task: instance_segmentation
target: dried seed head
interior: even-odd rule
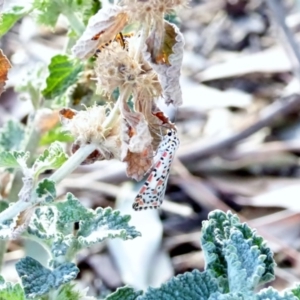
[[[126,10],[132,21],[149,22],[156,19],[161,19],[165,13],[169,13],[175,9],[179,7],[186,6],[189,0],[124,0],[120,3],[127,8]]]
[[[107,128],[103,127],[103,123],[105,122],[106,118],[106,108],[102,106],[93,107],[89,108],[85,111],[80,111],[75,114],[71,119],[65,118],[62,123],[67,131],[68,131],[75,137],[76,141],[75,143],[80,147],[86,144],[93,144],[97,146],[97,148],[102,156],[108,159],[112,158],[112,157],[120,159],[120,139],[119,137],[120,125],[118,120],[115,124],[114,122],[113,128]]]
[[[100,52],[98,55],[97,62],[95,67],[95,71],[97,76],[98,84],[98,88],[104,92],[109,94],[113,92],[117,87],[127,88],[131,88],[135,86],[137,78],[141,72],[141,68],[137,61],[132,58],[129,54],[118,42],[114,41]]]
[[[161,96],[162,92],[162,89],[157,77],[157,74],[153,71],[151,71],[140,75],[139,76],[137,80],[138,82],[138,86],[140,87],[139,91],[143,91],[143,93],[147,93],[147,94],[152,96],[153,97],[157,97]]]

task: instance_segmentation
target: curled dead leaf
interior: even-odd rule
[[[9,61],[5,55],[3,53],[1,49],[0,50],[0,95],[3,93],[5,84],[8,78],[7,77],[8,72],[11,67],[11,65]]]
[[[124,119],[122,123],[121,138],[122,143],[121,156],[121,160],[127,163],[127,167],[126,170],[127,176],[132,178],[138,181],[140,181],[148,170],[152,167],[153,161],[153,148],[151,144],[143,144],[143,147],[136,147],[136,142],[141,138],[134,129],[130,126],[128,122]],[[134,151],[138,150],[141,152],[135,152],[131,151],[132,147]],[[141,132],[138,133],[141,134]]]
[[[135,111],[142,113],[148,123],[148,127],[153,140],[152,139],[152,144],[154,151],[156,151],[162,139],[165,134],[167,129],[173,129],[176,127],[163,112],[159,108],[156,104],[152,96],[142,92],[135,95],[134,101],[135,105]]]
[[[154,29],[148,38],[143,53],[144,57],[150,64],[154,70],[158,75],[158,77],[163,89],[163,96],[167,105],[171,103],[176,107],[182,105],[182,94],[179,81],[183,55],[184,40],[182,35],[177,26],[166,21],[165,20],[164,25],[163,36],[159,30]]]
[[[39,110],[38,109],[35,119],[35,127],[39,132],[44,133],[50,130],[56,126],[59,122],[59,112],[57,111],[52,110],[48,108],[44,108]]]
[[[152,167],[153,163],[153,157],[150,156],[153,155],[152,147],[150,144],[147,149],[145,149],[144,153],[133,153],[129,151],[124,159],[124,162],[127,162],[127,166],[126,171],[127,176],[136,180],[136,181],[140,181],[151,167]]]
[[[108,43],[115,38],[116,35],[124,28],[128,21],[128,16],[124,9],[118,6],[114,5],[100,10],[95,15],[91,17],[89,21],[86,29],[82,35],[77,41],[72,49],[72,53],[77,57],[81,59],[88,58],[94,54],[97,48]]]
[[[120,106],[121,112],[124,118],[124,122],[126,122],[130,131],[129,138],[127,142],[128,148],[129,151],[135,153],[142,153],[152,142],[152,138],[149,130],[148,125],[142,113],[138,112],[134,112],[130,111],[127,103],[123,102]]]

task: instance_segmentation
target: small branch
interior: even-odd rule
[[[282,32],[283,36],[286,41],[287,42],[282,42],[283,45],[287,51],[292,62],[293,67],[295,76],[297,76],[297,77],[300,82],[300,55],[299,46],[298,46],[293,34],[290,29],[286,24],[285,20],[284,7],[281,0],[267,0],[267,3],[273,15],[275,20]]]
[[[135,60],[139,62],[140,61],[140,57],[142,52],[142,50],[145,45],[147,37],[149,34],[149,27],[150,26],[146,25],[148,23],[144,23],[146,24],[142,27],[139,42],[136,53],[135,54]]]
[[[98,147],[94,144],[89,144],[81,147],[57,170],[48,178],[54,182],[58,183],[66,177],[76,169],[86,158],[90,154]],[[6,220],[13,218],[26,209],[37,204],[37,196],[33,190],[31,200],[27,202],[21,201],[20,200],[8,208],[4,211],[0,213],[0,223]],[[106,119],[103,124],[103,128],[111,128],[118,117],[120,112],[119,107],[119,103],[123,100],[119,98],[109,115]],[[123,97],[128,97],[128,92],[126,89],[123,94],[122,93]]]
[[[110,112],[109,116],[107,117],[103,123],[103,127],[104,133],[106,130],[104,129],[108,129],[112,127],[113,127],[113,125],[119,116],[120,112],[119,108],[120,102],[121,101],[120,96],[119,98],[115,104],[113,108]]]
[[[1,272],[4,261],[4,256],[6,252],[7,248],[7,241],[3,240],[0,240],[0,270]]]
[[[220,153],[226,151],[229,147],[233,147],[237,143],[255,133],[263,128],[268,126],[272,124],[275,120],[279,118],[287,115],[295,111],[299,110],[300,106],[300,95],[292,95],[285,99],[274,103],[269,106],[262,111],[260,119],[255,123],[240,132],[231,135],[222,139],[216,141],[214,140],[205,144],[202,142],[198,142],[194,144],[187,147],[182,146],[178,151],[178,156],[180,160],[187,161],[193,159],[203,159]]]
[[[49,180],[52,180],[57,183],[59,182],[78,167],[85,158],[96,149],[96,146],[92,144],[83,146],[76,151],[74,155],[73,155],[65,162],[61,168],[60,168],[53,174],[49,178]],[[26,202],[20,200],[15,203],[7,208],[7,209],[0,213],[0,223],[13,218],[26,209],[35,205],[38,203],[37,196],[33,190],[32,197],[30,201]]]
[[[92,144],[88,144],[81,147],[57,170],[49,177],[49,181],[50,179],[56,183],[58,183],[67,176],[75,170],[86,158],[89,155],[96,149],[96,145]]]
[[[62,13],[65,15],[69,22],[71,27],[76,33],[78,36],[79,37],[82,35],[85,29],[85,28],[84,24],[83,24],[69,7],[66,7],[63,11]]]
[[[7,209],[0,213],[0,223],[1,223],[9,219],[11,219],[18,215],[21,212],[32,206],[32,203],[30,202],[23,202],[19,201],[17,202],[11,206],[10,205]]]

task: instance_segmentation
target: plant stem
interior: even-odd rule
[[[28,151],[31,153],[31,157],[34,157],[34,154],[37,148],[38,144],[40,140],[40,133],[35,129],[34,122],[34,118],[32,115],[29,119],[27,126],[29,127],[29,128],[23,148],[25,152]],[[21,171],[17,170],[15,172],[11,188],[9,194],[7,198],[8,202],[12,202],[15,200],[13,199],[18,199],[18,194],[21,189],[23,185],[23,183],[22,179],[23,175]],[[0,241],[0,270],[1,270],[3,262],[3,258],[7,248],[7,241]],[[1,213],[1,214],[6,212],[6,210]]]
[[[33,115],[32,117],[31,115],[27,124],[28,128],[27,138],[24,142],[24,146],[23,148],[25,152],[29,152],[31,156],[29,163],[30,165],[33,161],[34,153],[35,153],[39,143],[41,135],[39,131],[36,130],[36,128]],[[18,198],[19,191],[20,191],[23,185],[23,183],[22,179],[23,175],[21,171],[17,170],[15,174],[10,192],[7,198],[9,202],[13,202],[14,200]]]
[[[63,9],[63,13],[67,18],[69,22],[71,27],[76,33],[79,37],[82,35],[85,29],[85,28],[84,24],[80,21],[74,12],[68,7],[67,7]]]
[[[146,40],[149,34],[150,27],[148,26],[150,25],[144,25],[141,30],[141,34],[139,42],[136,53],[135,54],[135,60],[139,62],[142,50],[145,45]]]
[[[103,123],[103,130],[105,133],[106,129],[107,129],[111,128],[119,116],[120,112],[119,107],[120,103],[121,99],[120,101],[121,96],[120,96],[115,104],[113,109],[111,110],[109,115],[105,120]]]
[[[50,179],[56,183],[58,183],[68,175],[74,171],[84,160],[84,159],[96,149],[96,145],[92,144],[88,144],[81,147],[54,173],[49,177],[49,181]]]
[[[49,180],[53,180],[57,183],[61,181],[65,177],[78,167],[83,160],[92,152],[96,149],[95,145],[89,144],[91,145],[86,145],[78,149],[74,155],[72,155],[68,161],[52,175],[50,176]],[[37,194],[33,193],[31,201],[27,202],[21,201],[20,200],[0,213],[0,223],[6,220],[11,219],[18,215],[21,212],[34,205],[38,203],[37,200]]]
[[[56,183],[58,183],[77,168],[86,157],[96,149],[97,145],[93,144],[88,144],[81,147],[54,173],[48,178]],[[31,201],[27,202],[19,201],[9,207],[4,211],[0,213],[0,223],[6,220],[13,218],[26,209],[38,203],[37,196],[34,191],[32,195]],[[103,127],[108,129],[112,127],[114,123],[117,119],[119,115],[120,111],[119,109],[120,97],[112,110],[109,115],[103,123]]]
[[[0,240],[0,272],[2,269],[4,257],[5,252],[6,254],[7,245],[7,241],[3,240]]]

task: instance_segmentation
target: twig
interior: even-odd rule
[[[294,71],[295,76],[297,76],[297,77],[300,82],[300,55],[299,46],[298,46],[294,37],[293,34],[290,29],[286,24],[285,20],[284,7],[282,4],[282,0],[267,0],[267,3],[270,9],[275,20],[282,32],[283,36],[286,41],[282,43],[284,47],[287,51],[291,60]],[[289,50],[288,48],[287,46],[289,46]]]
[[[253,134],[265,127],[269,126],[274,123],[275,120],[279,118],[287,115],[295,111],[300,108],[300,95],[296,94],[288,97],[283,101],[277,101],[266,108],[262,111],[260,119],[255,123],[238,133],[236,133],[222,139],[216,141],[214,140],[205,144],[202,142],[197,142],[192,145],[189,145],[185,147],[183,145],[178,151],[178,155],[179,159],[183,161],[187,161],[195,159],[202,159],[206,158],[210,156],[217,155],[229,148],[233,146],[237,143]]]

